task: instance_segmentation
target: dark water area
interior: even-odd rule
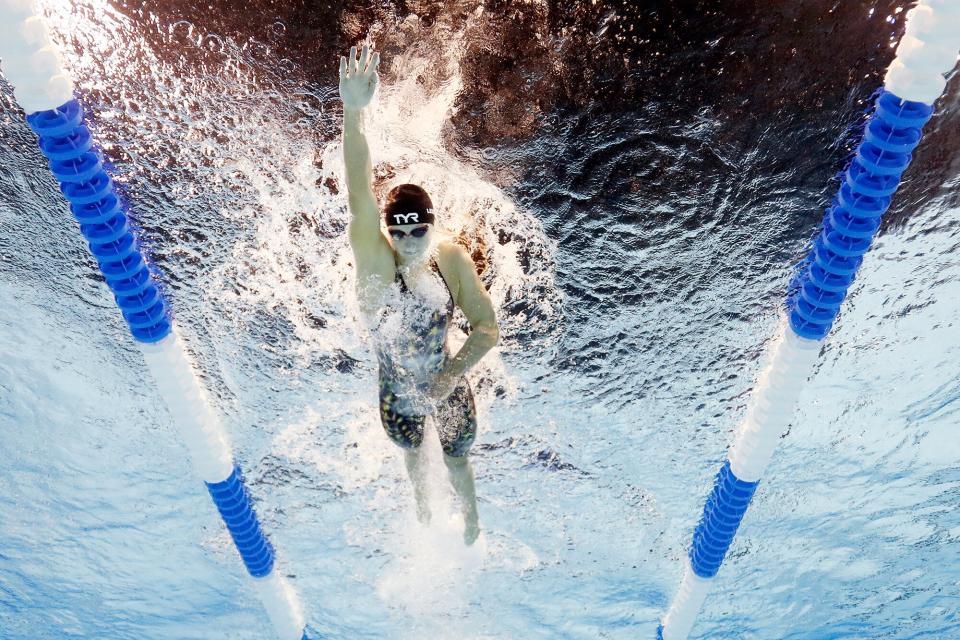
[[[308,79],[323,85],[336,84],[337,57],[369,35],[386,60],[398,50],[465,29],[461,67],[465,85],[451,129],[451,145],[514,145],[541,134],[552,116],[585,120],[601,113],[632,116],[641,125],[650,115],[650,103],[680,119],[708,110],[727,125],[717,134],[718,143],[735,139],[752,150],[765,130],[776,124],[788,131],[829,119],[845,127],[879,85],[900,36],[908,3],[868,1],[852,2],[812,2],[788,6],[754,2],[592,2],[258,2],[240,3],[177,1],[120,3],[120,8],[141,17],[152,14],[160,23],[190,22],[201,29],[238,39],[266,42],[292,58]],[[810,155],[803,138],[779,143],[784,157]],[[389,66],[381,65],[383,80],[390,82]],[[948,115],[957,110],[948,97]]]
[[[838,183],[835,178],[848,159],[903,28],[907,4],[877,1],[788,3],[732,2],[340,2],[125,2],[125,11],[169,24],[181,20],[239,41],[265,42],[293,60],[309,82],[335,88],[337,57],[369,35],[382,53],[381,79],[392,82],[391,54],[428,44],[432,39],[460,38],[463,89],[444,134],[450,152],[477,159],[485,175],[541,221],[550,239],[556,242],[557,283],[567,298],[563,313],[566,329],[549,356],[551,368],[596,372],[633,368],[638,352],[657,359],[684,358],[693,372],[729,358],[723,341],[756,328],[774,313],[784,295],[791,265],[801,258]],[[933,201],[956,204],[949,190],[958,175],[957,81],[953,80],[886,220],[884,233],[896,231],[910,215]],[[616,398],[664,390],[654,377],[595,380]],[[537,301],[510,302],[504,310],[537,318]],[[519,353],[536,338],[521,329],[505,340]],[[716,326],[714,347],[704,346],[701,335]],[[422,77],[425,93],[443,78]],[[752,357],[741,348],[735,359]]]

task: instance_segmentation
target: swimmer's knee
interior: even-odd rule
[[[404,455],[409,456],[418,456],[422,453],[423,449],[421,446],[422,442],[420,441],[414,442],[406,441],[400,442],[394,441],[403,451]]]
[[[465,466],[468,461],[468,451],[458,455],[451,455],[445,452],[443,454],[444,463],[446,464],[448,468],[457,469]]]

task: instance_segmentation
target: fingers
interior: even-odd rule
[[[340,77],[342,78],[360,73],[368,75],[374,75],[380,62],[380,56],[379,52],[374,52],[371,57],[370,46],[366,44],[363,46],[358,60],[356,46],[351,47],[349,57],[340,57]]]
[[[367,71],[368,83],[371,88],[375,90],[379,83],[379,76],[377,72],[377,66],[379,62],[379,53],[374,53],[371,60]]]
[[[359,60],[358,66],[358,70],[362,73],[366,73],[366,67],[369,57],[369,45],[364,44],[362,48]]]

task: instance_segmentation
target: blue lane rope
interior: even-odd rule
[[[83,122],[83,109],[77,100],[71,100],[55,109],[36,112],[27,116],[28,124],[39,137],[38,144],[65,196],[104,278],[111,291],[135,340],[144,343],[155,343],[166,337],[172,330],[169,306],[149,271],[127,216],[128,208],[104,169],[102,155],[94,146],[90,132]]]
[[[689,554],[692,568],[697,575],[703,578],[711,578],[716,575],[759,483],[739,480],[731,470],[730,461],[726,460],[716,477],[713,489],[705,505],[701,519],[695,530]]]
[[[933,105],[904,100],[884,89],[877,98],[873,112],[865,124],[863,138],[843,176],[840,187],[825,213],[822,229],[790,288],[792,292],[787,302],[790,328],[800,337],[820,341],[830,331],[848,291],[881,223],[881,216],[888,210],[903,173],[912,160],[912,153],[922,137],[922,129],[934,112]],[[694,534],[689,556],[692,570],[699,578],[712,579],[717,574],[759,483],[741,480],[733,472],[728,458],[719,471]],[[663,640],[663,624],[657,628],[657,640]]]
[[[254,577],[265,577],[272,571],[274,563],[274,550],[262,531],[243,481],[241,470],[235,465],[233,472],[226,480],[216,483],[206,483],[209,492],[221,516],[224,521],[250,575]]]
[[[27,114],[27,121],[38,137],[38,145],[67,200],[102,274],[114,297],[135,340],[144,343],[158,343],[172,333],[172,321],[170,307],[150,272],[128,217],[128,208],[105,169],[102,154],[95,146],[90,132],[85,124],[82,106],[75,98],[54,109]],[[275,551],[261,528],[239,468],[235,465],[229,477],[223,481],[205,484],[231,536],[249,574],[255,578],[266,578],[275,567]],[[305,628],[301,640],[309,640]]]
[[[912,161],[912,151],[920,142],[923,127],[933,114],[933,106],[923,103],[903,100],[889,91],[883,91],[876,100],[874,112],[865,125],[863,139],[843,176],[840,188],[826,212],[821,233],[817,238],[796,283],[797,291],[788,304],[790,324],[796,334],[804,338],[822,340],[830,330],[865,254],[869,248],[880,225],[881,217],[890,206],[893,194],[899,186],[902,174]]]

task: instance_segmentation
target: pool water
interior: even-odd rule
[[[702,2],[642,10],[609,2],[574,4],[567,13],[551,2],[504,6],[494,3],[256,4],[256,11],[213,4],[43,0],[42,5],[172,304],[180,331],[227,426],[261,518],[306,611],[311,637],[421,639],[650,638],[680,579],[690,534],[782,318],[785,290],[817,227],[902,27],[902,7],[891,2],[805,3],[802,10]],[[204,487],[196,478],[142,362],[5,84],[0,112],[0,638],[266,639],[272,631]],[[959,638],[960,466],[960,260],[958,81],[953,79],[877,242],[867,258],[694,631],[694,637],[724,639]],[[481,425],[472,453],[483,533],[474,548],[463,547],[460,519],[434,432],[428,438],[434,523],[418,525],[401,455],[378,424],[375,358],[356,306],[343,181],[336,58],[369,31],[383,54],[381,88],[366,118],[379,194],[397,180],[422,184],[433,197],[444,231],[471,247],[499,313],[502,342],[472,373]]]

